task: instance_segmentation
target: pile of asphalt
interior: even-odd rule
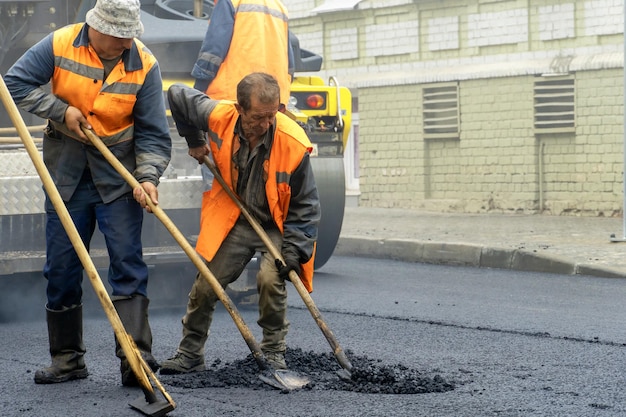
[[[356,356],[350,351],[345,351],[346,355],[353,367],[350,380],[341,379],[338,372],[341,368],[332,353],[305,352],[298,348],[287,350],[285,357],[289,370],[310,378],[311,382],[302,388],[310,390],[337,390],[376,394],[415,394],[452,391],[456,385],[437,374],[431,376],[426,372],[412,369],[400,364],[389,365],[365,356]],[[228,363],[222,363],[218,358],[205,371],[188,374],[162,375],[162,382],[174,386],[193,389],[200,388],[237,386],[258,389],[274,389],[259,378],[259,367],[251,354],[244,359]]]

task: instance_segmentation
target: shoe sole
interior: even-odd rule
[[[83,379],[88,378],[89,374],[87,369],[83,369],[81,370],[73,371],[69,373],[55,378],[51,378],[43,377],[35,375],[34,380],[36,384],[48,384],[61,383],[73,380],[79,379]]]

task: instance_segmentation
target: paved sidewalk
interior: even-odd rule
[[[334,255],[362,255],[419,262],[489,267],[564,274],[577,274],[604,277],[626,277],[626,242],[620,242],[624,237],[622,218],[502,214],[470,214],[444,213],[382,208],[346,207],[340,238]]]

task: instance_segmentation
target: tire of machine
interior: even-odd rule
[[[317,247],[314,267],[316,270],[324,266],[333,254],[339,238],[343,221],[345,206],[345,174],[343,156],[337,157],[315,157],[311,158],[311,162],[319,195],[322,215],[321,220],[319,225]]]

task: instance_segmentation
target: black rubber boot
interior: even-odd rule
[[[82,304],[67,310],[57,311],[46,309],[50,351],[52,362],[51,366],[36,371],[34,378],[35,383],[42,384],[60,383],[76,379],[83,379],[89,375],[83,357],[86,351],[83,341],[82,326]]]
[[[152,335],[148,319],[148,311],[149,299],[140,295],[136,295],[128,298],[119,299],[112,301],[115,307],[127,333],[131,336],[139,350],[142,357],[153,371],[157,371],[160,368],[158,363],[151,353],[152,341]],[[120,367],[122,383],[125,386],[139,386],[138,381],[116,337],[116,356],[121,359],[121,363]]]

